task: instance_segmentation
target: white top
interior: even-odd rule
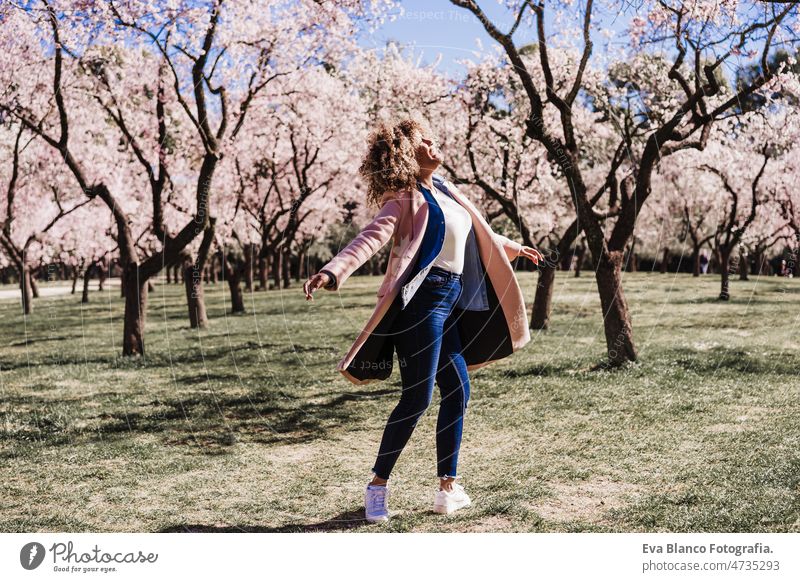
[[[455,273],[462,273],[463,269],[466,240],[472,225],[471,215],[462,205],[446,194],[441,192],[434,186],[432,190],[433,195],[443,212],[445,221],[445,235],[441,251],[431,264]]]

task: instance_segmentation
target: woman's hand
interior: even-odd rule
[[[331,278],[325,273],[321,272],[312,276],[304,283],[303,288],[307,301],[309,300],[313,301],[313,292],[331,282]]]
[[[520,250],[519,255],[527,258],[533,261],[537,266],[541,260],[542,261],[544,257],[539,251],[532,247],[527,246],[523,246]]]

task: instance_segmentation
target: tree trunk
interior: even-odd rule
[[[538,330],[545,330],[549,329],[550,317],[555,276],[555,265],[552,264],[545,258],[540,267],[530,326],[531,329]]]
[[[560,255],[560,259],[558,262],[559,269],[563,271],[567,271],[571,270],[572,263],[573,257],[568,250]],[[552,267],[555,268],[555,265]]]
[[[721,289],[718,299],[726,301],[730,299],[729,277],[730,273],[730,252],[726,250],[720,249],[717,252],[717,256],[721,278]]]
[[[85,270],[83,276],[83,286],[81,302],[84,304],[89,303],[89,287],[93,268],[93,264],[89,264]]]
[[[72,273],[72,278],[71,295],[74,295],[76,292],[77,284],[77,280],[79,279],[81,272],[81,268],[75,267],[74,266]],[[83,265],[83,260],[81,266]]]
[[[245,311],[241,279],[237,274],[227,279],[231,296],[231,313],[244,313]]]
[[[554,287],[555,272],[561,260],[562,269],[567,271],[571,268],[572,258],[570,252],[571,246],[579,237],[578,222],[574,221],[565,231],[557,245],[554,253],[549,253],[544,257],[539,266],[539,273],[535,298],[530,323],[530,328],[536,330],[549,330],[551,307],[552,309],[552,295]],[[579,244],[575,248],[574,252],[580,256],[576,264],[576,277],[579,270],[579,265],[586,248]],[[524,244],[531,247],[538,246],[530,239],[527,229],[523,229],[522,233]]]
[[[283,266],[282,270],[283,280],[283,288],[287,290],[290,286],[291,280],[290,276],[291,274],[291,258],[288,252],[287,252],[281,256],[283,256]]]
[[[245,263],[244,268],[244,273],[245,289],[248,293],[253,291],[253,278],[254,246],[251,242],[244,245],[244,259]]]
[[[577,247],[575,252],[576,252],[575,272],[574,277],[580,277],[582,265],[583,263],[586,250],[586,246],[580,245],[582,246]]]
[[[22,307],[24,315],[29,315],[32,311],[32,305],[34,296],[33,294],[32,277],[27,267],[23,266],[20,275],[20,284]]]
[[[132,262],[125,270],[124,277],[125,310],[123,338],[123,356],[144,355],[144,337],[148,288],[148,281],[140,279],[138,265]]]
[[[103,292],[104,288],[105,281],[107,277],[107,271],[105,262],[105,258],[96,265],[98,276],[98,291]]]
[[[218,279],[218,272],[216,264],[217,259],[216,255],[213,255],[208,258],[209,282],[212,284],[216,284]]]
[[[268,290],[268,262],[266,258],[267,257],[259,256],[258,267],[259,290],[264,291]]]
[[[660,268],[660,273],[665,275],[668,271],[669,255],[669,249],[665,247],[663,250],[661,263]]]
[[[204,289],[201,270],[189,259],[184,264],[184,278],[189,314],[190,327],[204,329],[208,327],[208,320],[204,297]]]
[[[272,272],[274,284],[275,289],[281,289],[281,284],[283,277],[283,267],[282,254],[279,249],[275,249],[273,253],[273,272]]]
[[[35,273],[28,268],[28,276],[30,291],[33,298],[39,298],[39,292],[38,283],[35,276]]]
[[[638,256],[636,250],[636,245],[635,241],[630,244],[629,250],[626,267],[626,271],[631,272],[638,272]]]
[[[92,279],[92,269],[94,266],[93,262],[89,264],[83,272],[83,293],[81,293],[81,303],[89,303],[89,283]]]
[[[601,256],[596,272],[596,279],[601,302],[605,333],[608,349],[609,365],[616,366],[629,361],[636,361],[637,355],[633,340],[631,319],[630,314],[621,283],[621,265],[623,257],[622,251],[609,251]]]
[[[224,256],[222,257],[223,265],[223,271],[229,287],[231,298],[231,313],[245,313],[244,301],[241,283],[241,270],[237,268],[233,268],[230,260]]]
[[[767,254],[764,250],[760,255],[758,266],[758,275],[770,275],[769,268],[769,263],[767,259]]]
[[[204,295],[203,274],[208,272],[207,267],[209,255],[215,232],[216,219],[212,216],[204,230],[202,241],[198,249],[196,260],[192,261],[191,256],[187,254],[183,266],[183,277],[186,291],[189,313],[190,327],[204,329],[208,327],[208,319]]]
[[[303,278],[303,269],[305,258],[305,250],[301,250],[298,254],[297,259],[297,263],[296,276],[295,281],[299,283]]]
[[[740,280],[748,281],[748,256],[741,248],[738,255],[739,277]]]

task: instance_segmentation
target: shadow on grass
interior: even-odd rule
[[[234,373],[215,373],[210,372],[176,377],[175,382],[182,385],[194,385],[217,382],[222,383],[229,383],[237,386],[241,379],[241,375]]]
[[[564,361],[563,363],[554,363],[536,364],[512,369],[504,370],[503,374],[505,378],[517,378],[533,376],[540,377],[544,377],[555,376],[568,370],[573,368],[574,363]]]
[[[67,364],[73,364],[79,366],[104,366],[110,370],[140,370],[153,372],[161,368],[169,368],[176,365],[197,366],[200,361],[207,363],[222,360],[227,357],[235,357],[237,362],[257,361],[262,357],[261,350],[276,348],[285,348],[286,344],[248,341],[239,344],[204,347],[202,354],[195,349],[185,349],[148,354],[144,356],[126,357],[119,355],[97,354],[70,354],[68,358],[61,353],[40,355],[31,358],[26,354],[14,359],[0,359],[0,368],[5,372],[48,366],[61,366]],[[46,340],[41,338],[29,340],[28,344]],[[17,347],[24,347],[23,343]]]
[[[23,347],[32,345],[36,343],[51,342],[55,341],[70,340],[79,339],[80,336],[54,336],[50,337],[38,337],[40,338],[32,337],[27,339],[15,341],[8,344],[8,347]]]
[[[83,418],[86,427],[77,431],[72,428],[72,411],[28,399],[25,403],[31,410],[16,417],[17,430],[0,432],[0,441],[23,444],[36,443],[38,447],[58,446],[80,442],[103,442],[127,439],[142,434],[161,435],[162,445],[191,447],[201,454],[212,456],[228,454],[237,442],[251,442],[263,444],[300,444],[326,437],[329,431],[339,431],[353,418],[353,411],[345,404],[349,402],[397,393],[395,389],[344,392],[322,402],[309,403],[309,395],[296,396],[264,391],[241,395],[228,395],[221,391],[191,395],[181,399],[158,399],[138,405],[138,409],[112,410]],[[14,446],[0,452],[0,459],[17,456]]]
[[[704,351],[685,349],[678,350],[674,349],[666,350],[664,356],[685,369],[701,375],[713,375],[725,371],[745,374],[797,374],[797,366],[795,358],[786,353],[778,351],[755,354],[741,349],[733,349],[721,346],[716,346]]]
[[[232,445],[239,439],[265,444],[298,444],[325,437],[329,428],[339,430],[352,416],[352,412],[343,404],[358,399],[360,395],[375,395],[375,390],[368,393],[344,393],[321,403],[309,403],[305,397],[259,393],[236,396],[206,394],[152,402],[147,407],[160,407],[160,410],[121,412],[100,415],[101,422],[96,431],[104,436],[133,432],[173,434],[166,444],[181,445],[201,445],[205,454],[219,454],[218,447]]]
[[[173,526],[160,530],[155,533],[302,533],[349,530],[369,525],[364,516],[364,508],[356,510],[342,512],[331,519],[315,523],[294,523],[276,527],[250,526],[217,526],[197,524],[192,524]]]
[[[700,297],[692,297],[684,298],[670,297],[668,303],[672,305],[712,304],[729,304],[733,305],[741,303],[742,305],[753,301],[742,297],[732,297],[726,301],[721,301],[719,298],[718,293]]]

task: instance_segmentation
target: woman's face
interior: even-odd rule
[[[438,168],[442,161],[442,155],[434,139],[430,133],[422,133],[421,140],[416,150],[416,158],[421,170],[434,171]]]

